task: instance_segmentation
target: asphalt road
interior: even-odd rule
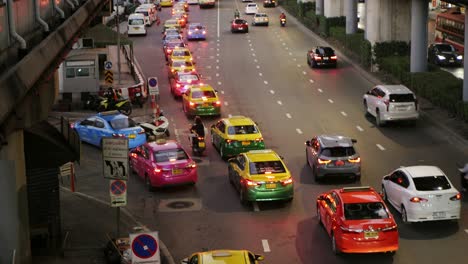
[[[286,28],[279,27],[277,8],[263,9],[270,17],[270,27],[251,27],[249,34],[230,34],[229,23],[236,7],[243,11],[243,3],[222,0],[216,8],[199,10],[198,6],[190,6],[189,22],[201,22],[208,27],[208,40],[189,43],[195,57],[196,67],[206,81],[218,90],[223,103],[222,116],[244,114],[257,121],[264,136],[266,145],[282,155],[295,180],[295,197],[292,203],[257,203],[247,207],[241,206],[237,193],[227,180],[227,165],[209,143],[205,157],[199,159],[199,183],[194,187],[179,187],[150,192],[146,190],[142,180],[133,175],[129,180],[128,209],[142,222],[150,228],[159,231],[161,237],[177,261],[201,249],[244,248],[265,255],[267,263],[434,263],[447,261],[463,263],[466,257],[465,250],[468,243],[468,213],[465,199],[461,219],[458,223],[444,222],[405,225],[401,223],[399,214],[393,211],[399,224],[400,238],[400,249],[394,257],[382,254],[333,256],[330,239],[317,222],[315,200],[318,194],[332,188],[356,185],[344,182],[314,183],[310,170],[305,164],[304,142],[317,134],[338,133],[358,139],[357,148],[363,163],[361,184],[372,186],[379,190],[381,177],[399,166],[424,164],[440,166],[456,186],[460,187],[454,162],[468,160],[467,147],[455,143],[447,136],[423,119],[414,126],[397,124],[381,128],[375,127],[374,120],[364,117],[361,103],[363,93],[373,85],[365,79],[350,65],[340,60],[338,69],[309,69],[306,63],[306,51],[319,42],[289,19]],[[146,37],[133,37],[135,54],[146,75],[160,77],[161,106],[171,123],[171,136],[184,144],[188,148],[188,127],[191,121],[184,116],[180,102],[170,96],[165,62],[161,47],[161,26],[152,25]],[[82,192],[109,201],[108,182],[102,178],[101,154],[98,149],[84,144],[82,164],[77,169],[77,188]],[[161,15],[163,21],[169,17],[170,8],[164,8]],[[133,115],[143,117],[149,111],[137,109]],[[208,127],[217,120],[208,118],[203,120]]]

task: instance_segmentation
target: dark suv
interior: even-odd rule
[[[320,46],[316,48],[308,51],[307,56],[307,64],[313,68],[320,66],[330,66],[336,68],[337,66],[337,56],[335,55],[335,51],[332,49],[333,48]]]
[[[455,48],[451,45],[446,43],[437,43],[435,44],[431,44],[428,49],[428,62],[441,66],[461,66],[463,63],[463,56],[457,52]]]

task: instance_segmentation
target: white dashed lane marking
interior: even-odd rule
[[[284,48],[287,50],[290,48],[286,47]]]
[[[292,118],[291,114],[287,113],[286,112],[286,117],[290,119]]]
[[[292,59],[295,61],[297,61],[297,59],[295,58]]]
[[[304,71],[302,73],[305,75],[308,73]]]
[[[310,79],[309,81],[310,83],[314,83],[314,80]]]
[[[218,85],[221,85],[223,83],[219,82],[218,81]]]
[[[215,55],[219,57],[221,55],[218,53]]]
[[[331,99],[329,99],[327,100],[331,103],[333,103],[335,102]]]
[[[375,145],[382,151],[386,150],[385,149],[382,145],[378,144]]]
[[[283,42],[282,45],[285,46],[287,44]]]
[[[259,61],[257,59],[253,59],[255,60],[253,61],[257,63]]]
[[[210,69],[213,67],[211,66],[210,65],[205,68]]]
[[[341,114],[346,117],[347,115],[347,113],[343,111],[341,111]]]
[[[219,73],[216,73],[216,76],[219,77]]]
[[[217,64],[216,69],[219,69],[219,66]]]
[[[253,54],[251,55],[255,57],[257,55],[255,53],[251,53]]]
[[[275,91],[274,90],[270,90],[271,95],[272,94],[275,94]]]
[[[365,130],[359,126],[356,126],[357,129],[361,132],[363,132]]]
[[[301,64],[297,64],[297,67],[301,67]]]
[[[224,104],[226,106],[228,106],[229,105],[227,101],[225,101]]]
[[[292,52],[289,52],[289,55],[293,55]]]
[[[303,134],[304,133],[300,130],[302,129],[296,128],[296,132],[299,134]]]
[[[268,81],[265,80],[264,83],[266,85],[268,85]]]
[[[259,76],[262,76],[264,74],[260,73],[259,72]]]
[[[221,94],[224,94],[225,93],[224,90],[221,90]],[[218,83],[220,83],[219,81]]]
[[[252,43],[249,43],[249,46],[252,46]]]
[[[216,62],[219,63],[219,59],[217,59]]]
[[[258,65],[255,67],[258,69],[260,69],[260,66]]]
[[[277,101],[278,104],[281,105],[282,105],[282,102],[281,101]]]
[[[270,248],[268,242],[268,240],[264,239],[262,239],[262,245],[265,253],[266,252],[270,252]]]
[[[317,90],[321,93],[323,93],[323,90],[319,88]]]
[[[254,51],[254,49],[252,48],[249,50]]]
[[[252,202],[253,208],[255,212],[259,212],[260,210],[257,202],[253,202],[253,204]]]

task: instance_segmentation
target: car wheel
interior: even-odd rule
[[[315,183],[316,182],[320,182],[322,180],[318,177],[318,173],[317,170],[315,166],[312,166],[313,175]]]
[[[316,68],[317,66],[316,62],[315,61],[314,59],[312,62],[312,68]]]
[[[380,112],[377,108],[376,110],[376,122],[377,126],[381,127],[385,125],[385,120],[384,122],[381,118]]]
[[[232,173],[232,168],[230,165],[228,168],[228,176],[230,184],[234,186],[234,182],[232,177],[233,171]]]
[[[224,147],[220,146],[219,149],[220,155],[223,160],[226,158],[224,154]]]
[[[169,129],[166,129],[165,133],[167,137],[170,137],[170,133]]]
[[[366,117],[370,115],[368,111],[368,107],[367,102],[365,99],[363,103],[364,112]]]
[[[384,197],[382,197],[384,201],[388,202],[388,198],[385,187],[382,185],[382,196]]]
[[[309,159],[307,149],[306,149],[305,153],[306,151],[306,164],[310,167]]]
[[[214,135],[212,134],[210,135],[211,141],[212,147],[213,145],[216,150],[216,147],[214,141]]]
[[[249,29],[246,29],[245,33],[248,33],[249,31]]]
[[[361,178],[361,176],[360,175],[356,175],[354,179],[355,179],[355,182],[360,182]]]
[[[404,224],[408,223],[407,211],[406,210],[404,206],[405,205],[401,205],[401,215],[403,223],[406,223]]]
[[[311,66],[311,65],[308,55],[307,58],[307,65]]]
[[[267,23],[266,25],[268,28],[269,24],[269,23]]]
[[[332,242],[331,240],[332,246],[332,250],[335,255],[339,255],[340,254],[340,250],[338,248],[336,244],[336,241],[334,233],[332,233],[331,236]]]
[[[317,215],[317,220],[319,224],[319,225],[323,225],[322,220],[321,222],[321,218],[319,206],[317,203],[317,207],[316,211]]]
[[[245,197],[245,192],[243,187],[241,186],[239,191],[239,195],[240,201],[242,205],[248,205],[248,202],[246,198]]]
[[[145,184],[149,192],[150,190],[150,192],[154,191],[154,188],[151,184],[151,183],[150,179],[148,175],[146,175],[145,180]]]

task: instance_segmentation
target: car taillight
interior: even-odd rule
[[[193,61],[193,58],[191,56],[190,61]]]
[[[171,69],[171,72],[174,73],[175,71],[175,69]]]
[[[281,183],[284,187],[285,186],[289,184],[292,184],[293,182],[292,178],[289,178],[283,181],[281,181]]]
[[[171,53],[173,51],[170,49],[165,50],[168,52],[166,53]]]
[[[199,142],[200,141],[203,141],[204,139],[204,137],[198,137]]]
[[[263,138],[256,138],[255,141],[258,142],[263,142]]]
[[[389,102],[390,104],[389,100],[385,100],[384,103],[386,106],[386,110],[389,111]]]
[[[180,88],[181,86],[178,82],[176,85],[177,88]]]
[[[319,56],[314,56],[314,59],[316,60],[320,60],[323,59]]]
[[[428,200],[424,198],[416,197],[412,197],[410,200],[410,202],[417,203],[423,202],[427,202]]]
[[[189,104],[191,107],[195,106],[195,103],[191,102],[189,102]]]
[[[354,159],[348,159],[349,162],[354,163],[359,163],[361,161],[360,157],[358,157]]]
[[[244,181],[247,186],[257,186],[260,185],[256,182],[251,180],[245,179]]]
[[[137,154],[135,153],[131,153],[131,157],[133,158],[137,158]]]
[[[397,225],[395,223],[395,225],[387,227],[381,229],[381,231],[385,232],[392,231],[397,229]]]
[[[125,137],[125,135],[123,135],[125,134],[115,133],[111,135],[114,137]]]
[[[231,144],[237,142],[236,140],[228,139],[226,141],[227,144]]]
[[[75,124],[73,123],[71,123],[70,126],[71,129],[74,129],[75,128]]]
[[[332,61],[333,60],[336,60],[337,58],[337,56],[331,56]]]
[[[202,34],[206,34],[206,31],[203,31]]]
[[[331,160],[319,159],[318,158],[318,163],[321,164],[327,164],[331,162]]]
[[[160,168],[156,166],[155,168],[154,166],[154,173],[160,173],[162,171],[161,168]]]
[[[452,201],[462,200],[461,199],[461,195],[462,194],[458,193],[457,194],[449,199]]]
[[[193,33],[190,31],[189,30],[188,35],[191,35]]]
[[[217,102],[213,103],[214,105],[219,106],[221,105],[221,102],[219,101],[215,101]]]
[[[361,229],[356,229],[343,226],[340,226],[340,229],[345,233],[361,233],[364,231]]]

